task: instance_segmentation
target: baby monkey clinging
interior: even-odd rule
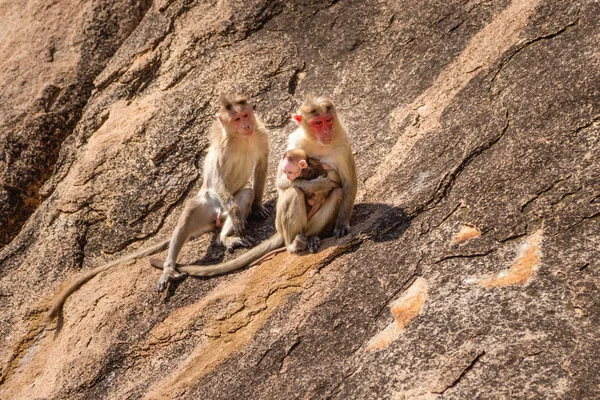
[[[319,160],[313,157],[309,157],[305,150],[297,148],[286,151],[283,155],[281,165],[284,173],[288,180],[293,181],[298,178],[302,179],[311,180],[321,176],[327,177],[339,186],[341,181],[337,172],[330,166],[326,164],[322,164]],[[311,192],[306,191],[308,190],[303,190],[307,204],[311,207],[307,215],[307,219],[311,218],[325,201],[331,190],[330,189]]]

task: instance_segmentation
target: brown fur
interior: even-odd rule
[[[307,153],[302,149],[292,149],[285,152],[282,159],[292,163],[299,167],[298,165],[302,160],[306,162],[307,166],[301,170],[299,176],[295,179],[303,179],[310,180],[315,179],[320,176],[328,176],[330,180],[339,183],[339,177],[336,171],[332,170],[330,171],[326,170],[321,162],[317,159],[313,157],[309,157]],[[327,198],[330,192],[330,189],[322,191],[303,191],[307,205],[310,209],[307,214],[307,219],[310,220]]]
[[[159,290],[164,290],[169,281],[182,276],[175,268],[175,261],[184,243],[192,236],[197,236],[213,230],[217,223],[217,219],[224,220],[220,236],[221,243],[228,247],[249,246],[251,242],[243,238],[245,231],[245,219],[251,211],[263,218],[268,215],[262,203],[267,171],[269,148],[269,142],[266,130],[262,123],[255,117],[247,97],[234,95],[223,95],[220,99],[219,121],[215,121],[209,133],[211,146],[204,163],[204,179],[202,188],[197,195],[187,201],[171,239],[98,267],[93,269],[78,277],[58,292],[46,317],[47,322],[57,316],[67,298],[87,281],[99,273],[126,261],[152,255],[169,247],[169,254],[166,261],[162,263],[163,273],[158,283]],[[240,135],[230,126],[231,118],[243,111],[250,112],[254,130],[251,136]],[[246,187],[253,171],[254,181],[253,188]]]
[[[308,97],[299,109],[302,119],[301,125],[289,138],[288,149],[302,149],[311,156],[332,167],[338,176],[335,182],[328,177],[321,176],[311,180],[302,179],[289,181],[280,167],[277,187],[279,195],[277,203],[276,225],[277,233],[257,247],[245,253],[236,259],[220,264],[211,266],[189,265],[178,267],[180,271],[196,276],[211,276],[236,270],[252,264],[270,252],[284,245],[289,252],[301,251],[307,248],[313,252],[317,251],[320,243],[319,238],[329,235],[333,232],[338,237],[347,234],[349,230],[349,222],[357,190],[356,168],[347,133],[340,120],[333,104],[328,98],[317,98]],[[310,118],[327,113],[335,115],[332,144],[322,145],[316,140],[307,122]],[[306,205],[304,191],[310,192],[331,190],[329,197],[311,219],[307,218]]]

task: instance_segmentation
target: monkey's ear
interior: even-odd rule
[[[216,116],[218,120],[218,121],[222,123],[222,118],[219,112],[218,114],[217,112]]]
[[[302,115],[300,114],[293,114],[292,117],[298,124],[301,124],[302,122]]]
[[[305,160],[301,160],[298,162],[298,166],[302,169],[304,169],[308,167],[308,165],[306,161]]]

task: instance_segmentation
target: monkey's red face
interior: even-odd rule
[[[252,115],[249,111],[243,111],[231,117],[230,123],[238,133],[244,135],[249,136],[253,134],[254,128],[254,123]]]
[[[316,139],[323,145],[328,145],[332,143],[334,131],[333,127],[334,123],[334,116],[331,114],[326,114],[324,115],[316,116],[310,119],[308,123]]]

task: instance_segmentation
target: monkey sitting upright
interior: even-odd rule
[[[246,218],[251,213],[263,219],[269,215],[262,203],[267,173],[269,149],[269,138],[265,127],[254,113],[248,98],[244,96],[223,94],[219,99],[220,107],[216,120],[210,130],[210,147],[204,163],[204,175],[203,184],[198,194],[187,200],[176,227],[170,239],[148,247],[116,260],[92,269],[81,275],[65,287],[56,295],[52,305],[45,318],[47,323],[57,316],[67,298],[87,281],[99,273],[129,260],[136,259],[157,253],[168,248],[169,252],[165,261],[161,261],[162,274],[157,284],[158,291],[165,290],[169,282],[186,275],[176,271],[176,260],[184,244],[192,237],[213,231],[217,227],[222,226],[218,241],[229,250],[239,246],[248,247],[253,243],[245,237],[246,227]],[[252,187],[247,187],[252,174],[255,178]]]
[[[305,150],[301,149],[292,149],[285,152],[282,158],[281,165],[282,170],[289,181],[293,181],[298,178],[302,179],[311,180],[320,176],[327,177],[339,186],[341,181],[337,172],[330,166],[326,164],[322,164],[319,160],[313,157],[309,157]],[[303,191],[307,205],[311,207],[307,215],[308,221],[314,215],[325,201],[330,193],[331,189],[313,191],[297,188]]]
[[[338,174],[339,180],[334,182],[327,177],[319,176],[315,179],[309,180],[301,179],[290,181],[282,169],[278,173],[277,185],[278,193],[275,224],[277,232],[259,245],[235,259],[216,265],[184,265],[177,267],[180,272],[196,276],[212,276],[227,273],[253,264],[276,251],[288,250],[291,254],[307,249],[313,253],[319,250],[321,237],[326,237],[332,234],[337,237],[348,235],[350,228],[350,219],[357,191],[357,173],[349,136],[338,116],[333,102],[326,97],[315,98],[308,96],[293,118],[300,126],[289,138],[288,149],[300,149],[332,167]],[[304,193],[327,190],[331,193],[312,218],[308,220]],[[162,268],[163,261],[150,259],[151,263],[156,268]]]

